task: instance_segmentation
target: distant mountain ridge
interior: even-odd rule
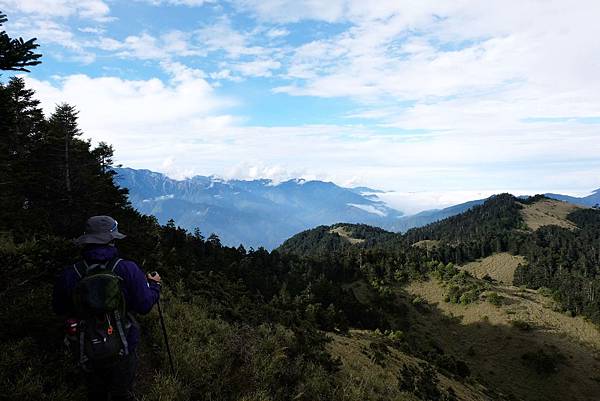
[[[190,230],[198,227],[204,235],[217,234],[225,244],[235,246],[241,244],[245,246],[274,248],[296,233],[322,224],[332,224],[340,222],[361,223],[390,228],[404,213],[390,207],[373,195],[377,191],[369,188],[343,188],[329,182],[294,179],[279,183],[264,179],[250,181],[238,180],[225,180],[215,177],[197,176],[184,180],[175,180],[156,172],[126,168],[118,168],[116,178],[118,184],[129,189],[129,200],[141,213],[155,215],[162,224],[172,218],[180,226]]]
[[[364,224],[380,227],[388,231],[403,232],[457,215],[484,203],[486,199],[475,200],[441,209],[427,210],[407,217],[400,211],[389,206],[377,196],[385,191],[364,187],[344,188],[329,182],[294,179],[279,183],[267,179],[247,180],[226,180],[212,176],[197,176],[183,180],[176,180],[156,172],[126,168],[117,168],[116,182],[130,191],[129,198],[134,207],[142,213],[156,216],[163,225],[171,218],[180,226],[191,231],[198,227],[204,235],[218,234],[224,244],[235,246],[242,244],[248,247],[263,247],[273,249],[295,234],[319,226],[339,223]],[[548,197],[590,207],[600,202],[600,189],[589,196],[580,198],[557,194],[546,194]]]
[[[596,189],[598,190],[593,191],[591,195],[584,197],[576,197],[565,195],[549,193],[545,194],[547,197],[571,203],[577,205],[589,207],[593,207],[600,204],[600,189]]]

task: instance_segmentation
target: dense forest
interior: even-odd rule
[[[525,285],[533,289],[548,288],[565,309],[575,314],[584,314],[600,324],[600,210],[594,208],[576,210],[566,217],[579,228],[572,230],[557,226],[546,226],[534,231],[528,230],[519,211],[526,205],[545,199],[539,195],[522,200],[508,194],[500,194],[464,213],[420,228],[412,229],[402,235],[363,225],[343,225],[353,239],[363,240],[353,244],[332,230],[337,226],[321,227],[301,233],[289,239],[280,247],[280,251],[317,259],[324,255],[338,254],[343,255],[353,254],[362,260],[362,271],[377,279],[386,278],[390,281],[401,277],[405,280],[422,277],[439,263],[459,265],[500,252],[508,252],[526,257],[527,263],[516,270],[515,285]],[[425,247],[413,246],[428,241],[435,245]]]
[[[398,392],[435,400],[454,399],[452,390],[438,389],[432,376],[435,369],[463,380],[471,374],[463,361],[422,339],[405,332],[410,324],[406,306],[392,289],[414,280],[425,280],[429,274],[456,276],[454,265],[502,251],[525,255],[528,263],[518,269],[517,284],[551,289],[564,308],[600,322],[600,210],[583,209],[568,216],[579,227],[578,231],[549,226],[532,233],[526,229],[518,211],[527,202],[503,193],[461,215],[401,235],[362,225],[343,225],[357,241],[352,243],[325,226],[294,236],[276,251],[223,246],[215,234],[201,232],[201,226],[191,234],[171,222],[161,227],[153,217],[139,214],[128,202],[126,189],[115,186],[111,145],[81,139],[76,105],[61,104],[47,117],[22,77],[11,77],[0,83],[0,262],[4,279],[0,284],[0,367],[0,399],[39,400],[79,400],[84,393],[72,361],[61,345],[62,322],[50,312],[51,289],[57,272],[80,258],[80,250],[70,240],[80,234],[87,216],[105,214],[115,217],[127,239],[118,244],[121,253],[136,262],[146,271],[159,270],[166,284],[163,297],[178,375],[170,375],[156,314],[143,318],[142,370],[138,390],[143,400],[366,400],[355,382],[341,382],[336,374],[341,363],[328,352],[329,333],[344,335],[350,329],[367,329],[386,334],[387,343],[432,364],[418,369],[406,366],[399,376]],[[35,41],[15,40],[3,32],[0,37],[1,69],[23,71],[41,62]],[[367,302],[358,299],[351,285],[366,283],[370,295]],[[433,248],[413,246],[420,241],[435,241]],[[425,380],[426,387],[413,384]]]

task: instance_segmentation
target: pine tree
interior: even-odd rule
[[[66,235],[76,235],[86,218],[92,215],[117,213],[127,206],[126,190],[116,187],[113,182],[114,171],[112,169],[113,148],[105,143],[100,143],[96,148],[92,148],[90,141],[80,139],[82,133],[78,126],[78,111],[71,105],[61,103],[50,117],[33,149],[29,164],[31,171],[27,192],[39,224],[46,225],[50,231]]]
[[[78,127],[77,119],[78,113],[73,106],[66,104],[62,104],[57,107],[55,111],[49,119],[47,137],[48,150],[52,152],[56,164],[58,176],[64,181],[62,185],[55,182],[56,188],[61,189],[70,208],[73,202],[72,195],[72,161],[73,141],[82,134]]]
[[[3,195],[0,199],[0,227],[22,227],[21,219],[24,211],[29,207],[29,200],[26,194],[26,188],[32,175],[29,161],[32,156],[32,152],[43,131],[45,123],[42,111],[39,107],[39,102],[33,98],[34,92],[26,88],[23,79],[12,77],[6,85],[0,83],[0,191]]]
[[[22,71],[29,72],[29,71],[26,67],[34,66],[40,64],[41,55],[34,52],[40,45],[34,42],[38,39],[34,38],[25,41],[21,38],[16,39],[10,38],[6,32],[3,29],[0,33],[0,70]],[[7,16],[0,11],[0,28],[7,20]]]

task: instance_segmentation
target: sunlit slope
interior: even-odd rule
[[[331,341],[328,348],[334,357],[338,357],[341,363],[338,375],[345,395],[355,399],[361,398],[365,400],[418,400],[426,398],[402,390],[399,384],[403,367],[408,366],[414,369],[420,369],[425,365],[430,366],[425,360],[410,355],[400,350],[384,335],[370,331],[358,330],[352,330],[347,336],[331,335]],[[443,398],[450,387],[459,400],[472,401],[483,401],[495,399],[483,393],[481,384],[461,381],[440,372],[436,372],[430,376],[423,376],[432,383],[437,380],[437,387]]]
[[[467,271],[472,275],[478,278],[483,278],[487,276],[494,280],[504,284],[510,285],[513,283],[515,271],[520,264],[525,264],[525,257],[512,255],[506,252],[495,254],[490,256],[464,265],[463,269]]]
[[[476,301],[465,305],[445,302],[448,286],[436,279],[422,282],[413,282],[405,289],[423,302],[421,309],[426,312],[420,316],[417,330],[439,342],[445,350],[461,355],[474,373],[474,378],[496,390],[523,400],[596,400],[600,391],[600,332],[597,326],[581,317],[571,317],[554,309],[554,301],[532,290],[522,290],[513,286],[494,285]],[[490,292],[495,293],[496,305],[485,299]]]
[[[474,399],[552,401],[575,400],[596,401],[600,392],[600,333],[597,326],[582,316],[594,317],[589,311],[593,305],[594,288],[587,282],[567,287],[561,285],[576,282],[577,275],[593,270],[593,247],[598,217],[595,211],[539,196],[523,199],[503,193],[464,213],[401,235],[370,227],[342,224],[305,231],[287,241],[280,250],[312,257],[325,254],[357,261],[362,274],[355,281],[343,285],[370,315],[364,322],[373,330],[351,330],[349,337],[334,335],[329,350],[343,362],[339,373],[346,381],[360,384],[354,388],[365,399]],[[541,288],[546,271],[551,289],[536,290],[512,286],[515,281]],[[436,382],[431,395],[416,384],[421,379],[422,384]],[[415,381],[410,395],[402,390],[408,378]]]
[[[524,206],[521,213],[525,223],[531,230],[536,230],[543,226],[550,225],[554,225],[570,229],[576,228],[575,224],[567,219],[567,216],[582,207],[562,201],[551,199],[541,199],[533,203]]]

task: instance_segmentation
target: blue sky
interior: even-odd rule
[[[502,191],[521,194],[547,191],[583,194],[600,187],[600,40],[600,28],[595,19],[600,13],[600,3],[591,0],[578,2],[521,0],[483,2],[472,0],[449,2],[431,1],[287,0],[0,0],[0,9],[10,17],[5,29],[13,36],[38,37],[44,61],[27,76],[28,85],[35,88],[47,114],[60,102],[70,102],[79,108],[81,126],[88,138],[114,144],[117,161],[129,167],[153,169],[178,178],[197,174],[247,179],[264,178],[279,180],[296,177],[330,180],[342,185],[364,185],[388,190],[387,199],[392,205],[410,211],[449,204]]]

